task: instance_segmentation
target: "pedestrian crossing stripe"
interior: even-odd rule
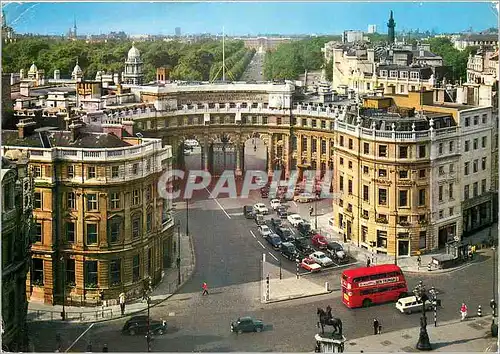
[[[241,216],[245,214],[241,213],[228,213],[228,215],[233,216]]]

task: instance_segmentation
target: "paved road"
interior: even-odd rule
[[[402,315],[395,311],[393,303],[365,309],[348,310],[341,302],[338,291],[328,295],[267,305],[260,304],[260,260],[265,250],[251,234],[249,228],[255,229],[254,223],[241,217],[242,206],[261,199],[255,194],[248,199],[230,199],[206,200],[207,191],[200,191],[190,203],[190,230],[194,241],[196,257],[196,269],[192,279],[170,300],[151,310],[152,318],[167,318],[170,328],[166,335],[155,339],[152,350],[169,352],[190,351],[217,352],[232,351],[312,351],[314,343],[313,337],[316,332],[316,308],[331,305],[335,315],[343,319],[346,336],[351,340],[371,333],[371,324],[374,317],[380,319],[384,332],[418,326],[418,315]],[[485,312],[489,310],[488,305],[491,295],[492,261],[488,258],[484,263],[472,264],[463,270],[439,275],[407,275],[410,288],[421,279],[429,286],[433,285],[440,291],[443,304],[439,314],[439,320],[457,319],[460,302],[466,301],[472,314],[476,311],[477,304],[481,303]],[[97,324],[76,344],[75,349],[81,351],[86,349],[88,341],[92,342],[95,350],[100,350],[105,342],[112,351],[146,351],[146,342],[143,336],[129,337],[120,333],[124,319],[102,324]],[[35,338],[37,351],[52,351],[56,348],[55,333],[62,333],[64,349],[82,333],[85,327],[71,324],[32,323],[29,331]],[[246,314],[262,318],[269,327],[263,333],[236,335],[229,333],[229,321]],[[313,275],[322,283],[326,278],[333,284],[338,284],[340,270],[324,274]],[[207,297],[201,297],[200,285],[204,280],[209,284],[211,294]],[[185,214],[182,203],[178,203],[178,216],[185,228]],[[298,207],[307,210],[307,204]],[[429,331],[432,341],[432,327]],[[321,204],[326,209],[328,205]]]
[[[263,70],[265,69],[263,68],[265,53],[258,53],[257,51],[252,60],[247,67],[241,78],[242,81],[264,81]]]

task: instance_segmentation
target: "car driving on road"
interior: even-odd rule
[[[255,319],[251,317],[247,316],[248,317],[241,317],[239,318],[235,321],[231,323],[231,332],[235,332],[239,334],[243,333],[244,332],[260,332],[264,329],[264,325],[262,320]]]
[[[280,249],[282,256],[290,260],[295,261],[298,257],[299,256],[297,251],[296,248],[293,243],[289,242],[282,242]]]
[[[279,199],[273,199],[270,201],[270,205],[273,210],[276,210],[280,205],[281,207],[281,203]]]
[[[318,251],[311,254],[310,257],[312,259],[317,263],[324,267],[325,267],[329,266],[333,264],[333,261],[324,253],[320,251]]]
[[[272,233],[270,228],[266,225],[259,225],[258,230],[260,235],[265,238],[266,237]]]
[[[278,207],[276,210],[277,215],[281,218],[279,219],[283,219],[287,218],[288,214],[287,209],[283,207]]]
[[[317,198],[316,197],[314,194],[308,193],[301,193],[298,195],[294,196],[293,200],[296,202],[303,203],[305,203],[313,201]]]
[[[297,228],[302,237],[306,237],[310,236],[312,233],[312,228],[310,223],[304,221],[303,223],[298,224]]]
[[[264,214],[265,215],[269,214],[269,210],[265,204],[261,203],[258,203],[253,206],[253,211],[256,213]]]
[[[276,229],[276,233],[279,235],[283,242],[290,241],[294,239],[294,237],[289,229],[284,227],[280,227]]]
[[[299,214],[290,214],[292,215],[288,215],[287,218],[288,221],[292,226],[297,227],[301,222],[305,222]]]
[[[331,258],[339,261],[343,261],[347,259],[347,256],[343,248],[339,243],[335,242],[327,242],[326,251],[326,252]]]
[[[321,266],[312,259],[313,258],[308,257],[306,258],[304,258],[300,264],[300,267],[308,271],[312,272],[316,272],[321,270]]]
[[[319,234],[315,234],[311,239],[312,245],[317,248],[321,250],[326,249],[328,243],[325,237]]]
[[[266,239],[273,248],[273,249],[278,250],[280,249],[280,246],[282,242],[281,238],[276,234],[274,233],[270,233],[266,238]]]
[[[310,254],[314,252],[314,251],[310,245],[309,244],[308,239],[303,237],[299,237],[294,240],[294,243],[297,249],[304,257],[308,257]]]
[[[148,324],[148,316],[142,315],[140,316],[135,316],[129,319],[122,328],[122,332],[131,335],[140,334],[144,334],[148,332],[148,327],[151,334],[164,335],[167,331],[167,322],[164,320],[159,321],[150,319]]]
[[[282,222],[281,219],[279,219],[271,218],[270,222],[270,226],[273,230],[277,230],[278,228],[282,226]]]

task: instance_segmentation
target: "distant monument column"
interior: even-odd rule
[[[393,12],[391,9],[390,14],[390,18],[387,24],[388,30],[388,40],[389,44],[394,44],[395,40],[395,28],[396,24],[393,17]]]

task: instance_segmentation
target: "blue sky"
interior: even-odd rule
[[[498,19],[491,2],[361,2],[253,2],[120,2],[90,3],[86,2],[47,3],[41,2],[3,4],[8,24],[20,33],[32,33],[58,35],[66,33],[76,17],[78,34],[98,34],[113,31],[124,31],[128,34],[173,34],[175,27],[181,27],[182,34],[209,33],[220,33],[224,25],[227,35],[238,35],[266,33],[297,34],[325,34],[340,33],[345,29],[357,29],[366,31],[368,24],[375,24],[379,33],[385,33],[387,29],[386,25],[390,10],[393,10],[396,23],[396,31],[415,29],[443,32],[461,32],[471,27],[477,31],[492,27],[497,27]]]

